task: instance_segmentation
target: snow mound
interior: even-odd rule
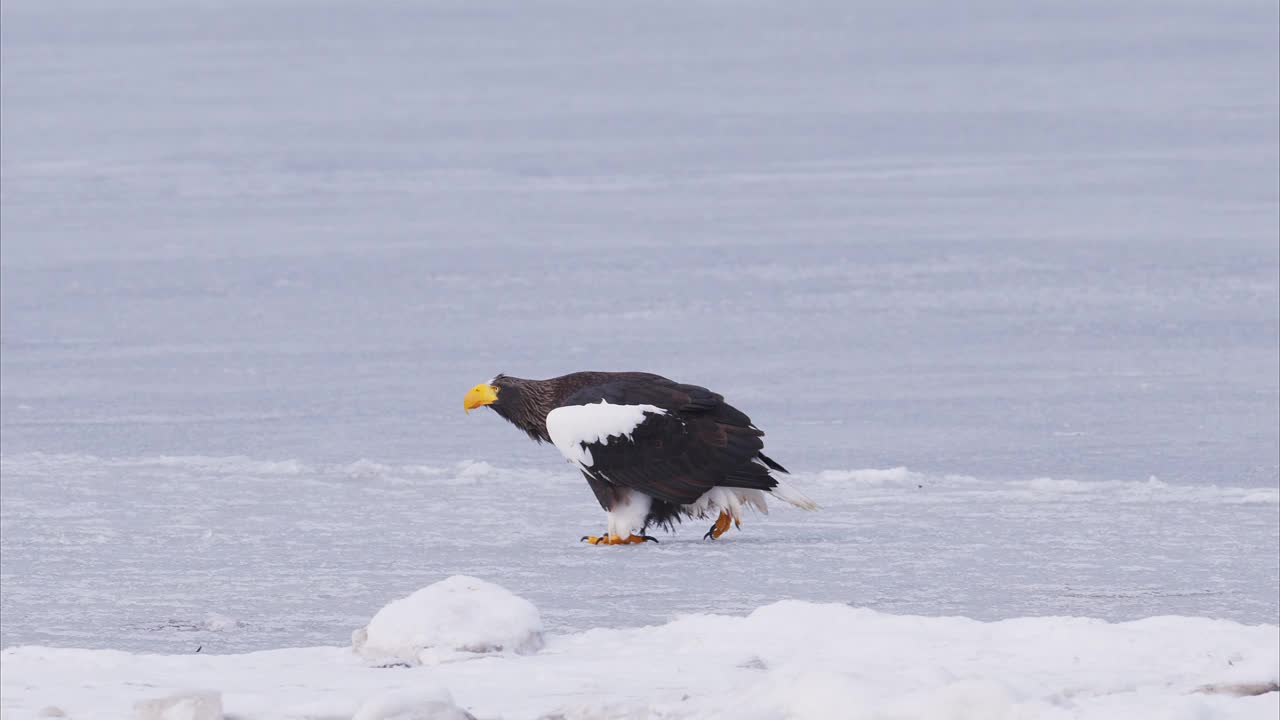
[[[237,629],[245,627],[245,623],[223,614],[214,612],[210,612],[206,614],[202,624],[203,629],[214,632],[220,632]]]
[[[896,485],[915,484],[924,480],[925,476],[921,473],[915,472],[901,466],[885,469],[825,470],[817,474],[817,478],[820,482],[831,483],[851,483],[873,485]]]
[[[543,644],[543,626],[538,609],[526,600],[497,585],[469,576],[457,575],[423,588],[408,596],[393,601],[381,609],[366,626],[353,632],[353,649],[364,658],[382,663],[431,664],[460,658],[460,654],[511,653],[524,654],[536,652]]]
[[[475,720],[474,716],[457,706],[448,690],[434,686],[426,686],[392,691],[380,694],[365,701],[353,716],[351,720]]]
[[[182,692],[164,697],[139,701],[134,704],[134,720],[224,720],[221,694],[216,691],[200,690]]]

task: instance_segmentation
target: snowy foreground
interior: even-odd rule
[[[1039,617],[985,623],[965,618],[891,615],[843,605],[784,601],[762,607],[746,616],[691,615],[660,626],[543,635],[540,617],[532,605],[495,584],[457,575],[388,605],[353,635],[354,647],[293,648],[234,655],[146,655],[114,651],[16,647],[3,652],[3,705],[6,719],[64,715],[74,718],[164,717],[162,697],[201,691],[170,709],[169,718],[290,718],[429,719],[498,718],[905,718],[1274,718],[1280,710],[1280,633],[1275,625],[1248,626],[1229,621],[1170,616],[1113,624],[1087,618]]]

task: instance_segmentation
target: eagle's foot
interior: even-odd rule
[[[606,534],[601,536],[583,536],[580,541],[595,545],[613,545],[642,544],[649,541],[656,542],[660,542],[655,538],[644,534],[638,535],[633,534],[626,538],[613,534]]]
[[[717,539],[725,533],[729,528],[731,521],[734,526],[740,528],[740,521],[734,519],[726,512],[722,511],[714,524],[708,532],[704,535],[704,539],[711,540]]]

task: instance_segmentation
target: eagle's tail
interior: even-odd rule
[[[774,496],[796,507],[806,510],[817,510],[819,506],[813,501],[801,492],[793,487],[782,481],[777,481],[777,485],[768,491]]]
[[[767,456],[762,452],[758,452],[756,458],[772,470],[789,474],[789,472],[786,468]]]
[[[764,486],[765,490],[774,496],[794,506],[807,510],[816,510],[818,505],[798,490],[777,478],[770,475],[768,478],[769,484]],[[755,459],[758,468],[762,465],[770,470],[782,473],[789,474],[788,470],[779,463],[761,452],[757,452]]]

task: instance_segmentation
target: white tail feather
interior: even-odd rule
[[[772,495],[796,507],[806,510],[817,510],[819,506],[813,501],[798,490],[779,480],[777,486],[769,490]]]

